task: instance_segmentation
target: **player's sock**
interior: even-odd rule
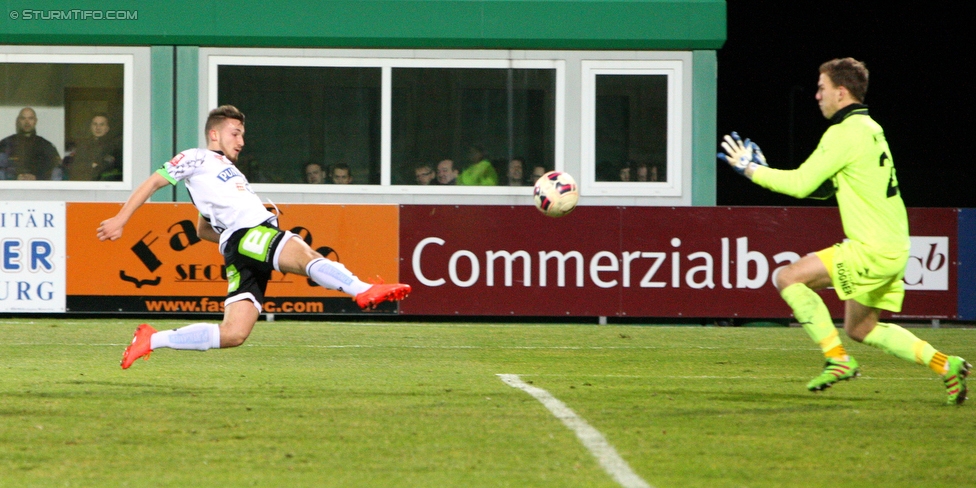
[[[829,350],[824,352],[825,357],[835,359],[841,361],[846,361],[849,357],[847,352],[843,345],[839,343],[839,336],[837,339],[839,344],[835,347]],[[835,334],[836,336],[836,329]]]
[[[780,294],[793,311],[796,318],[811,338],[819,344],[826,357],[844,361],[848,360],[848,355],[840,340],[838,333],[827,308],[823,301],[817,293],[804,284],[796,283],[782,290]]]
[[[928,367],[932,370],[937,374],[942,375],[946,375],[948,368],[947,366],[948,356],[941,352],[936,351],[931,360],[927,363]]]
[[[306,267],[306,274],[314,281],[321,286],[326,288],[340,291],[355,297],[357,295],[369,289],[371,285],[364,282],[359,279],[348,270],[343,264],[324,258],[319,258],[310,262]]]
[[[218,324],[198,323],[176,329],[159,331],[151,336],[151,349],[166,348],[189,350],[201,350],[216,349],[220,347],[220,333]]]
[[[905,360],[927,365],[939,374],[944,374],[944,369],[938,372],[931,364],[937,352],[929,343],[919,338],[907,330],[895,324],[878,323],[870,333],[864,339],[864,343],[883,350],[888,353]]]

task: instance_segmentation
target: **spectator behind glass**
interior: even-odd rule
[[[437,181],[439,185],[455,185],[457,182],[458,170],[454,168],[454,162],[450,159],[446,159],[439,162],[437,166]]]
[[[635,172],[636,176],[636,181],[641,182],[655,182],[659,181],[658,176],[658,171],[656,166],[643,163],[641,163],[636,166]]]
[[[619,173],[619,181],[624,182],[628,182],[632,181],[632,175],[631,177],[632,169],[632,165],[630,161],[626,161],[620,168]]]
[[[416,183],[419,185],[431,185],[434,181],[436,176],[430,165],[425,163],[422,163],[415,168],[415,173]]]
[[[304,169],[305,173],[305,181],[309,184],[320,184],[325,183],[325,172],[323,169],[321,164],[314,162],[310,162],[306,164]]]
[[[532,185],[547,172],[545,166],[539,165],[535,165],[533,168],[530,182]]]
[[[489,159],[486,151],[481,146],[473,145],[469,149],[468,157],[471,164],[457,178],[457,185],[474,186],[493,186],[497,184],[498,180],[497,173]]]
[[[344,163],[337,163],[332,168],[331,179],[334,184],[351,184],[353,181],[353,177],[350,169],[348,165]]]
[[[523,179],[524,175],[524,157],[515,157],[508,163],[507,178],[507,186],[522,186],[526,184]]]
[[[90,134],[83,139],[78,141],[72,155],[65,156],[64,163],[69,181],[122,181],[121,152],[121,141],[109,135],[111,128],[107,114],[97,114],[92,117],[90,124]]]
[[[0,141],[0,179],[15,180],[50,180],[53,170],[59,166],[61,162],[60,156],[54,145],[36,133],[37,116],[35,111],[29,107],[25,107],[20,111],[16,120],[16,133]]]

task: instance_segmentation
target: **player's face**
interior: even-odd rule
[[[22,132],[29,132],[34,131],[37,121],[36,113],[30,109],[23,109],[19,114],[16,121],[17,129]]]
[[[211,149],[219,149],[231,162],[236,162],[239,154],[244,145],[244,140],[243,136],[245,131],[242,123],[235,119],[228,118],[217,128],[211,130],[210,134],[212,146],[216,144],[216,148],[211,147]]]
[[[825,118],[830,119],[840,108],[839,104],[843,95],[841,89],[835,86],[826,74],[821,73],[818,82],[818,89],[816,94],[816,98],[821,111]]]
[[[97,116],[92,119],[90,128],[93,136],[98,137],[103,137],[109,130],[108,119],[102,116]]]

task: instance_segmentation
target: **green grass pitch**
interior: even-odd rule
[[[125,372],[119,368],[121,354],[138,320],[0,319],[0,486],[226,486],[607,487],[618,486],[576,436],[535,398],[500,381],[498,374],[513,374],[553,395],[603,435],[638,476],[654,487],[883,486],[887,487],[972,486],[976,475],[976,394],[962,407],[945,407],[943,383],[928,370],[847,340],[848,350],[862,362],[863,377],[814,395],[803,387],[823,366],[819,350],[799,328],[737,328],[554,324],[260,322],[243,348],[202,352],[160,350]],[[976,360],[976,329],[912,329],[943,351]],[[189,321],[157,320],[156,328],[179,327]]]

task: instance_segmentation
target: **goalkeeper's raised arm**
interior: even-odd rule
[[[844,161],[823,149],[823,140],[819,149],[797,170],[778,170],[769,167],[765,157],[758,145],[749,139],[743,141],[735,131],[725,136],[721,146],[724,152],[718,153],[718,158],[729,164],[732,169],[765,188],[797,198],[807,198],[826,199],[833,195],[835,189],[831,178],[844,166],[836,163]]]

